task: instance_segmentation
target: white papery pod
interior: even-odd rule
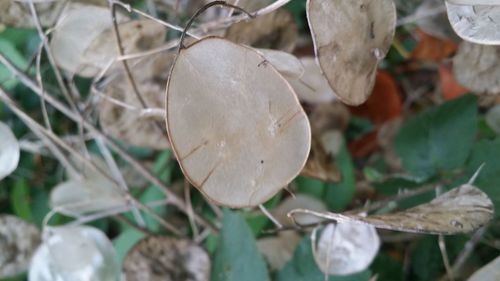
[[[289,83],[294,89],[298,97],[301,101],[313,104],[322,103],[327,103],[335,100],[335,94],[325,77],[323,75],[314,57],[302,57],[300,61],[304,69],[303,75],[297,79],[288,79]]]
[[[447,11],[449,20],[453,28],[458,35],[465,40],[479,44],[492,45],[500,45],[500,6],[497,4],[481,4],[467,5],[453,3],[458,1],[451,1],[447,0],[446,3]],[[492,1],[477,1],[483,3],[494,2]],[[473,2],[471,1],[459,1],[461,2]]]
[[[291,54],[283,51],[268,49],[255,49],[265,57],[267,61],[273,65],[276,69],[281,74],[289,81],[292,79],[297,79],[301,77],[304,73],[304,68],[301,62],[298,58]]]
[[[320,212],[328,210],[325,203],[320,200],[308,195],[302,194],[298,194],[295,196],[287,198],[278,204],[271,212],[274,217],[283,225],[288,226],[294,225],[293,221],[286,215],[291,211],[300,208],[312,210]],[[318,223],[322,221],[315,216],[311,216],[304,214],[306,215],[299,215],[295,218],[297,222],[304,225]]]
[[[500,5],[500,0],[446,0],[447,2],[458,5]]]
[[[60,212],[66,215],[76,217],[85,214],[108,210],[125,211],[127,207],[127,202],[124,196],[116,184],[104,178],[93,178],[95,179],[69,180],[58,185],[51,190],[50,197],[50,206]]]
[[[477,271],[471,276],[466,280],[469,281],[496,281],[500,280],[500,256],[495,259],[481,268]]]
[[[201,40],[181,50],[172,68],[167,87],[166,112],[166,121],[171,146],[187,179],[211,200],[219,204],[232,207],[247,207],[259,205],[269,199],[298,175],[305,163],[310,149],[311,131],[307,117],[292,88],[274,66],[266,63],[266,58],[251,48],[236,44],[221,38],[210,37]]]
[[[60,227],[49,227],[44,232],[44,240],[41,246],[37,250],[32,260],[29,272],[29,281],[105,281],[116,281],[118,276],[118,267],[116,255],[113,246],[110,241],[103,232],[95,228],[87,226],[62,226]]]
[[[395,33],[396,19],[396,9],[393,0],[308,0],[306,6],[307,16],[313,40],[316,56],[322,71],[338,98],[348,105],[359,105],[366,101],[372,92],[375,80],[376,71],[379,63],[385,56],[389,50]]]
[[[369,266],[377,254],[380,246],[380,239],[374,226],[357,223],[341,223],[333,224],[327,225],[320,235],[318,243],[316,245],[316,231],[312,233],[312,243],[314,258],[318,266],[325,274],[332,275],[348,275],[363,271]]]
[[[456,54],[453,58],[453,73],[459,83],[474,92],[480,94],[500,94],[500,79],[497,78],[500,76],[500,46],[496,46],[482,45],[464,41],[459,46],[459,48]]]
[[[19,162],[20,154],[20,148],[19,143],[17,139],[11,130],[9,126],[2,122],[0,122],[0,180],[1,180],[13,172],[17,167]]]

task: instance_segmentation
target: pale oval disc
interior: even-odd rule
[[[70,180],[62,183],[53,188],[50,193],[50,206],[62,213],[69,216],[77,217],[85,214],[108,210],[114,210],[125,209],[127,205],[124,194],[121,194],[120,189],[114,183],[107,179],[99,178],[94,179],[74,180]]]
[[[288,79],[289,82],[296,92],[298,97],[301,101],[313,104],[327,103],[333,101],[336,96],[323,74],[322,75],[321,69],[316,62],[315,58],[311,57],[302,57],[300,61],[304,69],[303,75],[297,79]]]
[[[447,12],[449,20],[453,28],[458,35],[465,40],[479,44],[494,45],[500,45],[500,5],[461,5],[453,4],[449,1],[446,1]]]
[[[267,61],[273,65],[276,69],[281,74],[289,81],[291,80],[300,78],[304,73],[304,68],[301,62],[298,58],[291,54],[283,51],[268,49],[255,49],[265,57]]]
[[[392,0],[307,0],[307,16],[311,31],[316,54],[321,68],[330,85],[339,98],[344,102],[350,105],[358,105],[366,101],[372,91],[374,85],[377,66],[387,53],[391,45],[395,33],[396,15],[396,10]]]
[[[363,271],[369,266],[377,254],[380,246],[380,239],[374,226],[354,223],[338,223],[336,224],[328,224],[325,229],[321,232],[317,246],[313,244],[313,252],[316,263],[321,270],[326,274],[333,275],[348,275]],[[312,242],[315,243],[315,234],[314,232]]]
[[[220,38],[206,38],[181,51],[172,69],[167,88],[167,126],[171,144],[186,177],[210,199],[218,204],[235,207],[254,206],[263,203],[291,181],[300,171],[304,165],[310,148],[311,134],[307,117],[291,87],[272,65],[266,63],[265,58],[253,50]]]
[[[72,3],[65,8],[53,31],[50,46],[56,62],[60,67],[72,73],[79,73],[83,76],[90,77],[98,73],[100,69],[90,66],[82,68],[81,60],[85,51],[91,44],[94,39],[101,33],[112,25],[108,8],[89,5],[84,5],[77,3]]]
[[[157,236],[151,236],[142,240],[131,249],[124,260],[123,272],[127,281],[141,281],[145,280],[152,281],[175,281],[179,280],[192,281],[208,281],[210,278],[210,273],[211,263],[208,255],[203,248],[188,240]]]
[[[293,197],[289,197],[284,200],[276,207],[271,211],[272,215],[284,226],[293,226],[294,224],[292,220],[286,215],[294,209],[300,208],[312,210],[320,212],[328,210],[325,203],[320,200],[308,195],[302,194],[298,194]],[[297,222],[303,225],[312,224],[321,222],[321,220],[316,217],[307,215],[298,215],[295,219]]]
[[[8,215],[0,215],[0,279],[12,277],[26,271],[27,270],[32,256],[41,241],[40,232],[35,226],[24,221],[14,216]]]
[[[500,256],[487,264],[474,273],[474,274],[467,279],[467,281],[493,281],[500,280]]]
[[[500,5],[500,0],[446,0],[447,2],[458,5]]]
[[[44,233],[44,241],[41,246],[37,249],[30,266],[29,275],[29,281],[48,281],[61,280],[84,281],[92,280],[107,281],[117,281],[118,265],[115,252],[113,246],[110,241],[103,232],[96,228],[87,226],[63,226],[61,227],[50,227]]]
[[[366,217],[352,214],[324,213],[298,209],[289,213],[293,216],[304,213],[318,216],[322,218],[339,222],[360,223],[368,224],[377,228],[407,232],[449,235],[463,233],[469,233],[485,225],[493,218],[494,212],[493,204],[490,198],[482,191],[478,188],[468,184],[464,184],[445,193],[428,202],[409,209],[393,213],[378,215],[371,215]]]
[[[480,94],[499,94],[500,92],[500,69],[500,46],[491,46],[472,43],[465,41],[461,43],[457,52],[453,59],[453,72],[458,82],[462,85],[474,92]]]
[[[0,180],[1,180],[13,172],[17,167],[19,162],[20,154],[20,148],[19,143],[17,139],[11,130],[9,126],[2,122],[0,122]]]

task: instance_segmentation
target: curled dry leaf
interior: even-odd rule
[[[312,104],[327,103],[331,102],[335,99],[335,95],[328,82],[323,75],[320,68],[313,57],[304,57],[299,59],[304,69],[303,75],[295,79],[287,79],[292,87],[293,87],[298,97],[302,102],[306,102]]]
[[[170,142],[186,178],[206,196],[218,204],[235,207],[255,206],[264,202],[288,184],[300,171],[303,167],[310,149],[311,135],[308,119],[290,85],[262,55],[247,47],[241,46],[224,39],[211,37],[201,40],[187,48],[181,50],[172,68],[167,87],[166,119]]]
[[[145,147],[159,150],[168,148],[170,146],[166,135],[166,129],[163,122],[158,122],[153,118],[141,116],[142,105],[136,96],[134,91],[128,82],[125,71],[121,70],[115,73],[116,75],[103,90],[105,96],[101,98],[99,105],[100,123],[104,130],[114,137],[136,146]],[[139,90],[148,108],[164,108],[165,100],[164,95],[165,85],[168,78],[168,74],[174,59],[175,55],[171,53],[162,53],[150,57],[132,67],[132,74]],[[118,103],[125,103],[129,108],[126,108]]]
[[[295,210],[289,213],[289,217],[304,213],[315,215],[322,218],[339,222],[360,223],[372,225],[378,228],[407,232],[437,234],[448,234],[469,233],[488,223],[493,217],[493,204],[490,198],[486,194],[476,187],[468,184],[464,184],[445,193],[437,197],[428,203],[420,205],[416,207],[394,213],[364,217],[359,215],[330,213],[322,213],[305,210]]]
[[[200,247],[189,240],[155,236],[151,236],[142,240],[131,249],[124,260],[123,272],[127,281],[141,281],[145,280],[152,281],[175,281],[179,280],[192,281],[208,281],[210,276],[210,259],[206,252]]]
[[[288,197],[283,201],[275,208],[271,212],[274,217],[284,226],[293,226],[293,221],[286,215],[291,211],[295,209],[306,209],[313,210],[318,212],[322,212],[327,210],[326,205],[322,201],[310,196],[303,194],[298,194],[294,197]],[[296,217],[296,221],[304,225],[316,223],[322,221],[316,217],[307,215],[299,215]]]
[[[20,154],[20,148],[19,143],[17,139],[9,127],[4,123],[0,121],[0,180],[1,180],[13,172],[17,167],[19,162]]]
[[[312,245],[314,257],[317,265],[325,274],[334,275],[348,275],[363,271],[369,266],[377,254],[380,246],[380,239],[375,228],[370,225],[351,223],[339,223],[335,224],[328,224],[321,233],[318,243],[316,245],[316,230],[312,235]]]
[[[467,279],[467,281],[491,281],[500,280],[500,256],[495,259],[489,263],[484,266]]]
[[[339,99],[350,105],[358,105],[364,102],[370,95],[374,84],[377,66],[389,50],[395,32],[396,16],[396,10],[392,0],[357,0],[353,1],[335,0],[307,0],[307,15],[313,39],[316,55],[322,70],[330,85]]]
[[[493,5],[493,4],[482,5],[478,4],[470,5],[466,5],[454,4],[455,1],[446,0],[447,11],[449,20],[453,28],[458,35],[465,40],[479,44],[494,45],[500,45],[500,4]]]
[[[0,279],[11,277],[19,274],[27,270],[32,256],[41,241],[40,233],[36,227],[14,216],[8,215],[0,215]]]
[[[300,242],[301,238],[298,234],[293,231],[281,231],[277,237],[267,237],[259,239],[256,243],[259,250],[270,265],[271,269],[276,270],[280,269],[290,260],[294,253],[295,249]]]
[[[31,262],[29,273],[29,281],[48,281],[61,280],[84,281],[92,280],[107,281],[113,281],[117,280],[118,266],[114,249],[112,244],[103,232],[96,228],[87,226],[63,226],[61,227],[53,227],[47,228],[44,232],[44,237],[42,245],[38,248]]]
[[[500,92],[500,69],[500,46],[490,46],[482,45],[466,42],[462,42],[457,53],[453,59],[453,71],[455,76],[459,83],[476,93],[495,94],[499,94]]]
[[[258,17],[255,19],[245,22],[240,22],[232,25],[227,31],[225,37],[229,40],[234,42],[251,46],[258,48],[276,49],[288,52],[292,52],[294,50],[298,36],[298,33],[296,25],[292,16],[289,12],[283,9],[279,9],[274,12]]]

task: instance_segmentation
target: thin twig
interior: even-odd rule
[[[283,228],[283,226],[261,203],[259,206],[259,208],[265,216],[273,222],[276,226],[279,229]]]
[[[156,187],[166,194],[173,206],[175,206],[187,215],[187,208],[182,200],[147,169],[127,152],[118,145],[106,135],[99,130],[94,125],[83,119],[83,125],[88,131],[96,136],[101,136],[108,146],[130,165],[134,168],[146,179]],[[29,88],[39,96],[43,96],[42,90],[27,76],[13,65],[4,55],[0,53],[0,63],[6,66],[8,70],[16,76],[23,84]],[[79,122],[80,118],[77,113],[74,112],[69,109],[63,104],[50,95],[46,94],[45,97],[46,101],[59,111],[75,122]],[[208,221],[196,213],[193,215],[197,222],[209,228],[214,232],[218,232],[217,228]]]
[[[63,95],[69,104],[72,110],[76,111],[77,109],[75,102],[71,96],[64,82],[61,74],[58,68],[51,49],[49,45],[47,37],[43,31],[38,14],[34,5],[33,0],[29,0],[28,4],[32,15],[34,24],[41,39],[43,45],[46,51],[47,57],[52,68],[54,72],[56,80],[58,84]]]
[[[447,274],[448,281],[454,281],[453,272],[451,268],[451,267],[448,254],[447,253],[445,241],[443,235],[439,235],[438,238],[438,243],[441,254],[443,261]]]

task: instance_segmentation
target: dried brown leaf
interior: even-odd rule
[[[377,228],[408,232],[436,234],[448,234],[469,233],[488,223],[493,217],[493,204],[489,197],[478,188],[468,184],[453,189],[437,197],[428,203],[420,205],[416,207],[394,213],[379,215],[373,215],[366,217],[350,214],[325,213],[313,212],[305,210],[294,210],[288,215],[294,215],[300,213],[312,214],[322,218],[339,222],[360,223],[372,225]]]
[[[179,280],[192,281],[208,281],[210,277],[210,259],[206,252],[200,247],[189,240],[155,236],[151,236],[142,240],[131,249],[125,258],[123,270],[125,277],[127,281],[141,281],[145,280],[152,281],[175,281]]]
[[[396,15],[396,10],[392,0],[356,0],[352,1],[336,0],[307,0],[307,15],[319,64],[332,89],[342,101],[350,105],[358,105],[366,101],[373,89],[377,67],[380,61],[384,58],[390,47],[395,33]]]

